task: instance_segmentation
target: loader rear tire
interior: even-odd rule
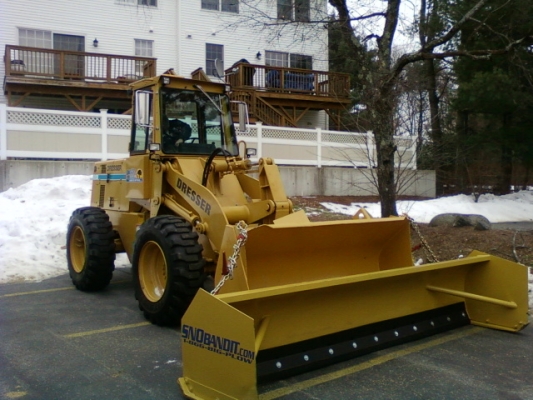
[[[74,211],[69,221],[67,233],[67,259],[69,274],[73,283],[78,290],[87,291],[101,290],[107,287],[112,278],[114,267],[115,253],[114,232],[108,216],[103,209],[92,207],[84,207]]]
[[[202,256],[203,247],[198,242],[198,234],[194,232],[190,224],[183,219],[175,216],[163,215],[148,220],[142,225],[137,233],[133,254],[132,268],[135,291],[135,296],[139,303],[139,307],[144,313],[145,317],[153,323],[159,325],[179,325],[184,314],[196,293],[203,283],[206,277],[204,270],[205,262]]]

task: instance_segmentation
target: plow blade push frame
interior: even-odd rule
[[[485,327],[516,332],[528,324],[527,267],[503,259],[477,252],[465,258],[421,266],[413,266],[261,288],[214,295],[200,290],[182,320],[182,347],[183,377],[179,379],[179,384],[187,397],[195,399],[258,399],[257,382],[280,375],[293,374],[385,347],[470,323]]]

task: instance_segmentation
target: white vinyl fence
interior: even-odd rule
[[[98,113],[77,112],[9,107],[0,103],[0,160],[15,159],[84,160],[107,160],[127,157],[131,122],[131,116],[108,114],[106,110],[102,110]],[[252,161],[262,157],[271,157],[280,165],[309,166],[321,167],[326,166],[369,168],[375,167],[375,148],[372,134],[334,131],[319,129],[307,129],[265,126],[259,123],[249,126],[249,133],[239,135],[238,140],[245,143],[248,148],[256,148],[257,155],[252,157]],[[399,137],[396,139],[398,148],[397,161],[401,168],[416,170],[416,141],[411,137]]]

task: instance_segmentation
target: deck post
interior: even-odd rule
[[[0,104],[0,160],[6,160],[7,158],[7,104]]]
[[[261,121],[257,121],[256,123],[257,137],[257,158],[259,159],[261,158],[263,153],[262,150],[262,127],[262,123]]]
[[[317,136],[317,168],[321,168],[322,154],[322,129],[319,127],[316,128]]]
[[[108,140],[107,129],[108,123],[107,119],[108,115],[108,110],[106,109],[100,109],[101,129],[101,161],[106,161],[108,158]]]

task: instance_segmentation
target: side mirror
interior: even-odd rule
[[[239,127],[236,133],[238,134],[240,133],[242,134],[249,133],[249,120],[248,107],[246,103],[245,102],[237,101],[232,101],[232,103],[234,103],[238,104],[238,115]]]
[[[222,60],[216,58],[214,62],[215,66],[215,70],[214,71],[216,77],[220,79],[223,79],[224,77],[224,71],[223,67]]]
[[[150,118],[150,113],[152,97],[152,92],[148,91],[135,91],[135,122],[137,126],[146,127],[151,127]]]

